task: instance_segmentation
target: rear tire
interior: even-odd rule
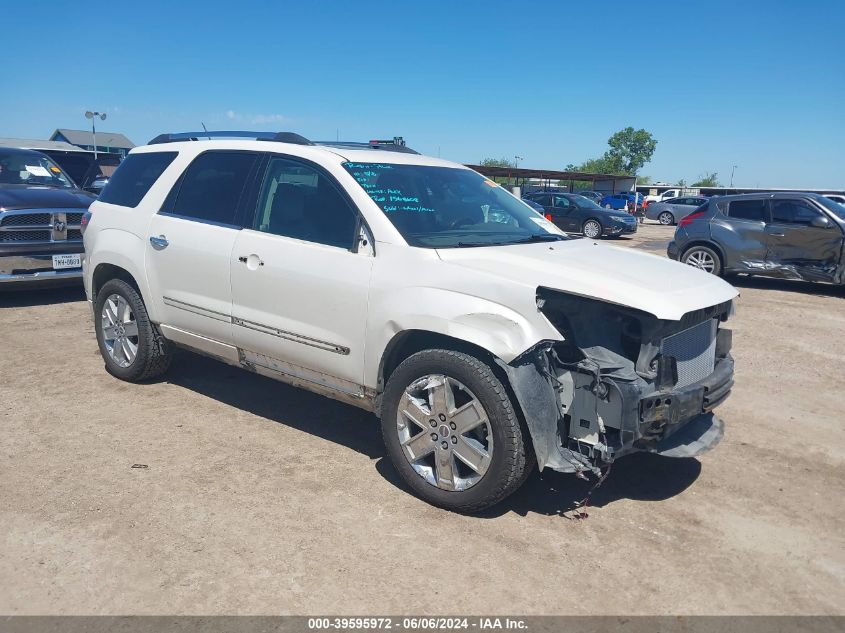
[[[524,482],[533,463],[533,454],[505,387],[486,363],[468,354],[440,349],[429,349],[414,354],[401,363],[391,375],[384,390],[381,420],[383,437],[389,458],[404,481],[419,497],[432,504],[455,512],[472,513],[491,507],[511,494]]]
[[[720,256],[714,249],[701,245],[697,245],[691,247],[685,251],[681,258],[681,262],[700,269],[717,276],[722,276],[722,264]]]
[[[122,279],[111,279],[98,290],[94,308],[95,330],[98,344],[108,372],[119,379],[131,382],[139,382],[162,374],[169,368],[171,357],[166,343],[158,333],[150,320],[141,296],[135,288]]]
[[[606,209],[612,209],[612,205],[610,204],[605,204],[604,207]]]
[[[675,221],[673,214],[667,211],[665,211],[660,213],[658,217],[658,221],[661,225],[665,225],[669,226],[674,225]]]

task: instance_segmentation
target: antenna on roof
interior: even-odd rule
[[[208,131],[204,123],[205,122],[201,122],[202,127],[205,132],[208,133]],[[210,136],[206,137],[210,140],[211,140],[211,137]]]

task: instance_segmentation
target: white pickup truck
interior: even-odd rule
[[[692,196],[694,195],[698,195],[698,189],[682,188],[671,188],[659,194],[653,195],[648,195],[644,197],[644,203],[661,202],[674,198],[686,195]]]

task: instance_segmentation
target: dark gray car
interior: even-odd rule
[[[707,198],[702,196],[682,196],[659,202],[649,204],[646,210],[645,217],[649,219],[656,220],[661,224],[666,225],[673,225],[691,213],[698,207],[707,202]]]
[[[816,193],[771,193],[738,195],[713,198],[680,221],[668,250],[669,257],[718,275],[742,273],[792,279],[845,283],[845,261],[842,254],[845,241],[845,208]]]
[[[587,237],[593,239],[605,236],[616,237],[637,232],[637,219],[623,210],[616,211],[604,209],[589,199],[577,194],[534,192],[525,197],[542,206],[544,215],[559,228],[568,233],[582,233]]]

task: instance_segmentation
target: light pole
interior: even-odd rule
[[[520,156],[516,155],[513,157],[515,158],[514,167],[516,169],[518,169],[518,163],[520,160],[524,160],[524,158]],[[514,184],[515,187],[517,182],[518,184],[518,176],[515,176],[515,186]]]
[[[733,181],[735,169],[737,168],[737,165],[733,165],[731,175],[730,183],[729,187],[733,188]]]
[[[95,162],[97,159],[97,148],[96,139],[95,120],[98,116],[101,120],[105,120],[107,118],[107,114],[98,112],[86,111],[84,116],[92,121],[92,132],[93,138],[94,156]]]

